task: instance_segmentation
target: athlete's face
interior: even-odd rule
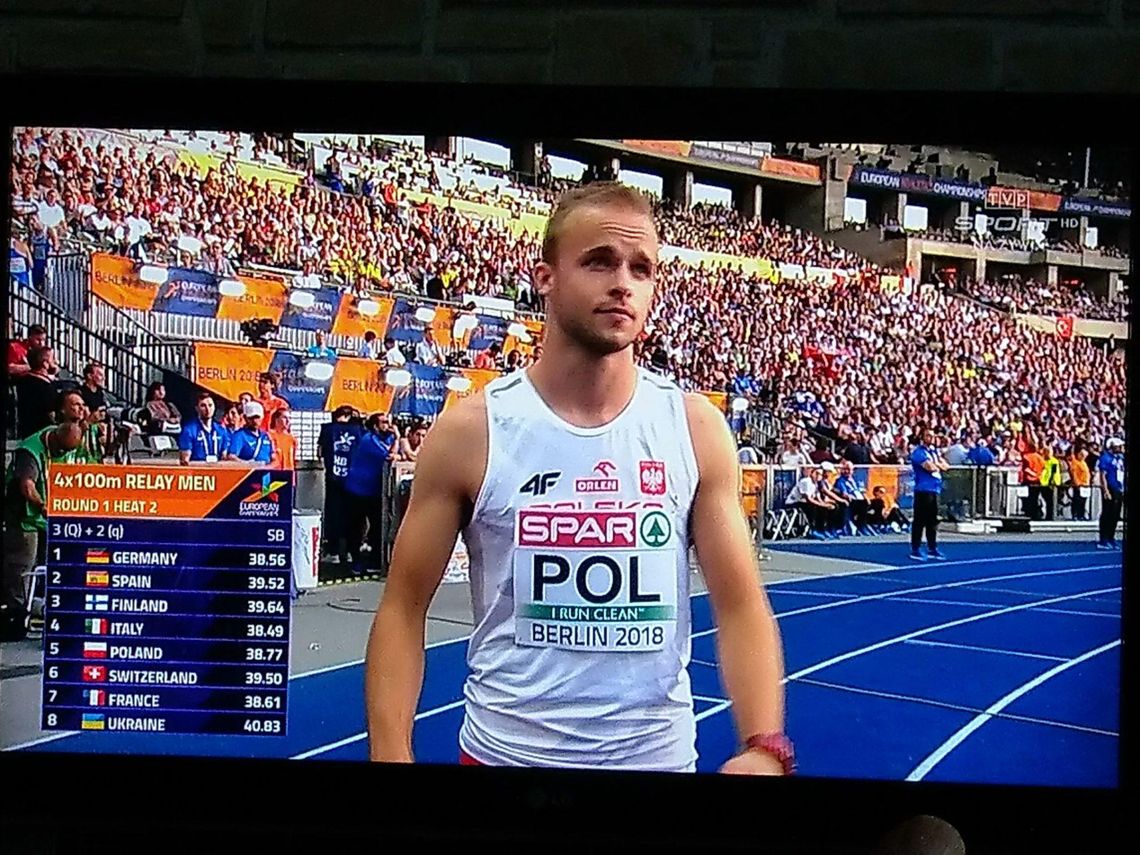
[[[590,207],[575,210],[567,217],[553,266],[542,261],[536,268],[535,280],[538,291],[547,298],[548,313],[554,316],[564,333],[584,349],[600,356],[620,352],[631,345],[643,328],[654,296],[659,245],[653,220],[646,215],[620,207]]]

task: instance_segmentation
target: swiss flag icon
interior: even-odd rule
[[[105,666],[84,666],[82,673],[82,680],[85,682],[104,682],[107,678],[107,670]]]
[[[640,461],[640,486],[642,494],[653,495],[664,495],[666,491],[666,482],[665,463],[661,461]]]

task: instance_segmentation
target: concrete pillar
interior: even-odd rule
[[[907,205],[908,198],[906,193],[901,192],[897,194],[896,209],[894,213],[895,218],[901,227],[905,219],[905,209]]]
[[[1029,220],[1031,216],[1031,210],[1027,208],[1023,208],[1018,213],[1019,218],[1020,216],[1018,234],[1022,240],[1028,240],[1029,236]]]
[[[692,206],[692,194],[694,179],[692,171],[682,168],[667,174],[667,179],[664,186],[664,194],[666,198],[680,204],[683,210],[689,210]]]
[[[512,145],[510,149],[511,165],[514,171],[531,176],[535,175],[538,162],[541,158],[541,145],[528,141],[524,141]]]
[[[1053,264],[1048,264],[1046,267],[1046,284],[1049,289],[1054,289],[1058,286],[1059,278],[1059,269],[1057,265]]]
[[[1077,242],[1082,251],[1084,250],[1086,237],[1089,224],[1088,217],[1082,215],[1079,219],[1079,223],[1077,235]]]
[[[986,259],[983,249],[979,248],[975,251],[975,278],[980,282],[986,280]]]
[[[957,219],[953,226],[954,232],[963,232],[968,235],[973,231],[974,223],[970,210],[970,203],[964,201],[959,204],[957,215]]]
[[[762,186],[758,181],[750,186],[746,184],[737,192],[735,200],[736,206],[743,216],[751,220],[760,218],[762,210]]]
[[[425,151],[445,155],[448,157],[454,158],[456,154],[456,138],[452,136],[427,136],[425,139]]]
[[[1118,298],[1121,283],[1119,273],[1115,271],[1109,271],[1107,279],[1107,299],[1111,302],[1115,302]]]

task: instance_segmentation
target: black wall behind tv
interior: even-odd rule
[[[0,0],[0,71],[149,73],[244,77],[467,82],[702,85],[1127,92],[1140,90],[1140,0],[988,0],[976,3],[946,0],[583,0],[555,3],[527,0],[335,0]]]

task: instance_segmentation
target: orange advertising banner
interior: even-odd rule
[[[139,277],[135,262],[130,259],[96,252],[91,259],[91,274],[92,292],[115,307],[149,311],[153,306],[157,293],[157,284],[143,282]]]
[[[343,405],[354,407],[366,415],[376,412],[390,413],[396,389],[385,382],[385,367],[375,360],[351,357],[341,357],[336,362],[329,392],[326,408],[330,412]]]
[[[48,486],[48,515],[129,518],[205,518],[228,496],[251,479],[250,465],[221,463],[203,467],[189,467],[161,465],[128,465],[52,464]],[[287,486],[282,480],[278,487]]]
[[[470,396],[481,390],[490,382],[500,376],[500,372],[496,370],[480,369],[462,369],[460,374],[471,381],[471,385],[465,392],[458,392],[449,389],[444,404],[445,411],[457,401]]]
[[[245,293],[239,297],[220,295],[216,318],[237,321],[241,321],[264,318],[280,324],[286,304],[288,288],[282,281],[244,276],[238,276],[235,278],[245,286]]]
[[[819,165],[770,157],[765,157],[762,161],[760,166],[761,172],[773,175],[816,181],[820,181],[820,170]]]
[[[897,505],[900,470],[899,467],[889,466],[870,466],[867,470],[867,483],[865,491],[866,497],[870,500],[876,487],[882,486],[893,503]]]
[[[532,357],[535,347],[541,344],[544,325],[541,321],[525,319],[521,322],[526,327],[531,338],[531,342],[525,342],[513,335],[508,335],[504,343],[503,353],[507,354],[513,349],[517,349],[525,357]]]
[[[620,142],[628,147],[659,154],[688,157],[692,149],[692,143],[688,141],[660,140],[633,140],[625,139]]]
[[[435,340],[445,350],[451,348],[455,323],[458,315],[454,309],[442,306],[438,306],[431,326]]]
[[[395,301],[392,297],[353,296],[345,294],[341,299],[338,312],[333,322],[332,334],[359,338],[363,338],[366,332],[373,331],[382,342],[388,329]],[[370,302],[376,304],[377,312],[361,313],[360,306],[362,302]]]
[[[1034,210],[1047,211],[1059,211],[1062,203],[1062,196],[1054,193],[1035,191],[1029,191],[1029,207]]]
[[[258,375],[269,370],[273,355],[272,350],[253,348],[248,346],[205,343],[196,343],[194,347],[194,365],[192,377],[195,383],[231,401],[236,401],[242,392],[248,392],[256,396]]]

